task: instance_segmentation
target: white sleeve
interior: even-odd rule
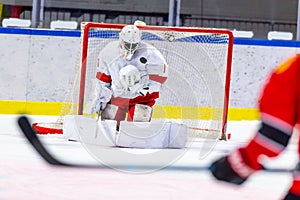
[[[109,71],[108,68],[106,60],[103,58],[103,54],[101,51],[100,53],[97,60],[97,66],[96,77],[99,82],[108,87],[111,85],[111,76]]]
[[[157,49],[153,48],[152,51],[149,52],[149,59],[148,64],[146,69],[147,71],[149,81],[148,82],[149,91],[150,93],[155,92],[159,92],[161,85],[167,80],[168,70],[168,66],[166,61],[163,56]]]
[[[156,80],[161,83],[161,84],[165,82],[163,80],[167,78],[168,72],[168,66],[166,61],[162,54],[156,49],[155,48],[152,52],[151,50],[149,57],[150,57],[148,66],[147,67],[148,72],[149,76],[153,75],[161,77],[163,79],[160,81]]]
[[[98,113],[100,110],[105,108],[108,101],[110,101],[112,94],[111,87],[110,89],[111,83],[111,77],[107,66],[106,61],[103,56],[104,52],[102,51],[108,51],[104,48],[99,54],[97,60],[96,73],[94,78],[90,80],[91,84],[89,95],[87,97],[86,102],[85,112],[88,113]]]

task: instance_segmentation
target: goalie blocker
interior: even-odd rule
[[[135,122],[121,121],[119,132],[116,131],[115,121],[109,120],[97,122],[95,119],[82,116],[67,115],[64,119],[63,132],[64,138],[85,142],[82,137],[88,138],[88,141],[101,137],[101,140],[97,139],[97,144],[105,146],[108,144],[119,147],[136,148],[146,148],[150,149],[167,148],[185,148],[187,141],[187,126],[185,125],[170,121],[162,122]],[[92,127],[90,128],[82,128],[83,123],[85,127]]]

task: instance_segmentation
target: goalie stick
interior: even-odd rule
[[[28,141],[43,159],[49,164],[56,166],[66,167],[85,168],[89,168],[108,169],[109,167],[104,165],[100,165],[84,164],[83,165],[77,164],[67,163],[56,158],[48,151],[39,139],[37,135],[31,126],[30,122],[26,116],[20,116],[18,119],[18,124],[24,135]],[[210,166],[186,166],[180,165],[182,166],[169,166],[162,168],[162,170],[175,171],[203,171],[210,170]],[[290,173],[294,171],[293,169],[273,168],[264,168],[265,172]],[[133,166],[128,165],[124,166],[120,166],[127,169],[137,169],[141,168],[143,169],[147,169],[147,166]]]

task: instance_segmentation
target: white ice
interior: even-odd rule
[[[0,115],[1,124],[0,129],[0,199],[20,199],[24,200],[47,199],[62,199],[66,200],[83,199],[153,199],[219,199],[261,199],[268,200],[281,199],[287,190],[292,179],[290,173],[281,173],[259,172],[254,175],[242,186],[237,186],[217,181],[212,177],[208,171],[174,171],[160,170],[144,173],[133,173],[111,169],[90,169],[59,167],[50,166],[36,153],[23,136],[17,125],[18,115]],[[215,159],[226,154],[236,147],[245,144],[254,134],[258,126],[259,121],[229,121],[227,131],[231,135],[231,139],[227,141],[219,141],[210,149],[211,145],[205,146],[209,141],[195,142],[189,150],[172,165],[175,166],[207,166]],[[86,150],[80,143],[67,141],[59,135],[38,136],[59,159],[74,163],[99,164]],[[291,168],[297,163],[296,142],[296,136],[282,155],[275,159],[265,161],[267,166],[275,168]],[[35,116],[29,116],[32,121],[38,121],[42,122],[53,121],[55,117]],[[146,150],[138,150],[139,153]]]

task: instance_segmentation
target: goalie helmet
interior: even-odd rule
[[[126,25],[121,31],[119,34],[120,43],[121,49],[125,51],[125,58],[130,60],[130,59],[134,53],[137,49],[141,41],[141,33],[139,29],[134,25]]]

